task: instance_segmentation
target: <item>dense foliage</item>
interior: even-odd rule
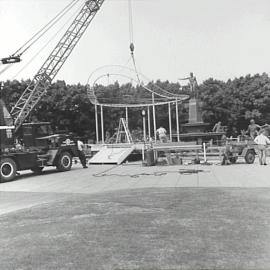
[[[212,126],[217,121],[222,121],[222,125],[227,125],[230,129],[235,126],[239,131],[246,128],[250,119],[253,118],[260,124],[270,123],[270,77],[265,73],[263,74],[249,75],[224,82],[210,78],[198,86],[199,95],[202,102],[203,119]],[[50,88],[45,96],[32,113],[30,117],[36,116],[40,121],[50,121],[56,129],[64,129],[75,132],[81,135],[86,135],[94,140],[95,136],[95,120],[94,107],[90,102],[87,96],[86,86],[80,84],[74,85],[68,85],[63,81],[56,81]],[[104,103],[151,103],[151,93],[147,92],[141,87],[135,87],[130,84],[121,85],[117,82],[108,86],[97,85],[96,90],[99,100]],[[29,81],[5,81],[1,93],[1,97],[5,102],[9,110],[13,106],[26,87]],[[114,129],[118,126],[119,118],[125,116],[125,110],[117,108],[105,108],[104,113],[105,129],[112,133]],[[157,86],[173,93],[186,93],[180,91],[180,85],[177,83],[156,81],[148,84],[148,88],[158,90]],[[141,109],[129,109],[129,119],[130,129],[141,129],[142,125]],[[157,126],[162,125],[168,129],[168,105],[157,107]],[[187,121],[187,106],[183,105],[179,107],[180,123]],[[172,106],[172,120],[175,124],[175,106]],[[156,97],[156,101],[162,101],[162,98]]]
[[[211,79],[205,80],[201,86],[200,84],[200,95],[203,102],[203,115],[206,122],[214,123],[219,120],[230,128],[234,126],[239,130],[246,129],[248,123],[251,118],[255,119],[258,124],[270,123],[270,78],[265,72],[261,75],[257,74],[253,76],[249,75],[231,80],[229,80],[225,83],[221,81]]]

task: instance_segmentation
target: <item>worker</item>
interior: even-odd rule
[[[232,139],[236,139],[238,136],[238,132],[236,127],[234,126],[233,126],[231,131],[231,135],[230,133]]]
[[[159,139],[162,143],[166,143],[167,142],[167,138],[166,134],[167,132],[165,128],[161,126],[157,129],[157,130],[156,132],[159,138]]]
[[[24,150],[24,148],[23,144],[20,139],[16,139],[15,142],[15,146],[16,150]]]
[[[222,165],[229,165],[231,164],[230,159],[232,156],[232,148],[230,144],[226,143],[225,146],[225,150],[223,154],[223,158],[221,164]]]
[[[110,132],[107,130],[105,134],[105,143],[107,144],[112,143],[110,141],[111,137]]]
[[[251,118],[250,123],[246,132],[248,134],[249,134],[250,137],[254,140],[255,138],[258,134],[258,130],[261,129],[261,126],[257,124],[256,124],[254,119],[252,119]]]
[[[80,139],[79,137],[77,140],[77,144],[78,156],[80,160],[83,167],[84,168],[88,168],[86,164],[86,158],[85,154],[83,150],[84,148],[84,144]]]
[[[223,128],[221,124],[222,124],[220,120],[219,122],[216,123],[213,128],[212,131],[218,133],[223,132]]]
[[[267,132],[265,130],[261,130],[254,140],[254,141],[258,146],[258,153],[260,165],[267,165],[266,162],[266,152],[267,144],[270,144],[270,141],[267,136]]]

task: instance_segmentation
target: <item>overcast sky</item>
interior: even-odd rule
[[[181,77],[186,77],[192,70],[200,83],[210,77],[225,80],[243,75],[266,72],[270,71],[270,0],[132,0],[134,32],[135,55],[139,70],[148,77],[154,80],[158,79],[174,81]],[[125,64],[129,58],[129,29],[128,0],[105,0],[102,7],[58,75],[56,79],[63,79],[69,83],[86,83],[89,76],[94,70],[104,65]],[[11,54],[71,1],[69,0],[0,0],[0,58]],[[36,53],[50,38],[58,27],[24,55],[22,63],[11,68],[1,75],[0,80],[13,79],[16,74]],[[53,43],[47,48],[26,68],[18,75],[17,79],[33,77],[58,40],[56,38]]]

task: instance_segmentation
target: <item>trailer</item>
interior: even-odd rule
[[[228,141],[226,145],[226,148],[225,153],[231,163],[236,163],[239,157],[245,158],[244,159],[247,164],[253,164],[255,160],[256,154],[256,145],[253,140],[246,140],[244,141]]]

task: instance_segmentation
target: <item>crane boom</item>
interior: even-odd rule
[[[27,87],[11,111],[11,115],[14,120],[15,130],[17,130],[22,124],[30,113],[40,100],[41,98],[46,92],[51,83],[74,48],[85,31],[100,8],[104,1],[105,0],[87,0],[80,11],[56,46],[51,53],[37,73]]]

